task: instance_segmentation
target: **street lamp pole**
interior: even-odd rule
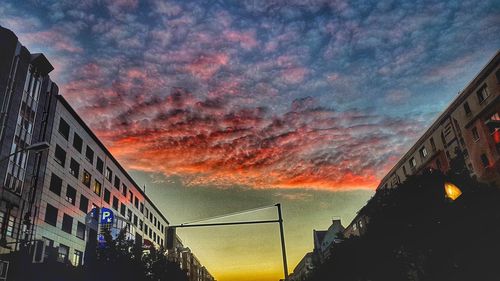
[[[21,152],[28,151],[33,151],[38,153],[48,149],[50,146],[49,142],[40,142],[33,144],[21,149],[15,151],[7,156],[0,159],[0,163]],[[0,241],[0,245],[6,245],[5,232],[5,227],[3,223],[0,235],[1,236]],[[23,217],[25,225],[28,220],[27,228],[26,232],[30,232],[29,231],[30,226],[29,221],[30,214],[25,213],[24,219]],[[36,166],[35,181],[35,185],[37,182],[38,175],[39,169],[39,158],[37,158],[35,168]],[[32,208],[31,205],[32,200],[30,200],[31,194],[35,194],[33,190],[30,190],[30,194],[28,194],[28,198],[29,210],[30,213]],[[24,238],[26,238],[26,234],[25,236]],[[16,244],[17,246],[17,241]]]

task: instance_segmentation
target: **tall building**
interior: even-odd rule
[[[382,180],[377,188],[394,188],[410,176],[421,173],[424,169],[433,169],[447,172],[456,159],[470,172],[471,176],[476,177],[479,181],[500,186],[500,51],[497,51],[488,63],[458,95],[452,102],[417,141],[401,158]],[[369,218],[358,215],[348,227],[345,232],[346,236],[361,234]]]
[[[30,246],[34,262],[43,262],[48,252],[55,250],[60,261],[80,265],[84,259],[86,242],[97,237],[97,233],[86,225],[85,216],[95,207],[111,209],[119,219],[117,221],[128,230],[130,235],[144,243],[158,247],[164,245],[168,220],[84,122],[59,92],[57,86],[50,78],[49,74],[54,68],[43,54],[31,54],[18,40],[15,34],[10,30],[0,27],[0,231],[0,255],[18,250],[24,245]],[[33,150],[45,146],[46,150]]]

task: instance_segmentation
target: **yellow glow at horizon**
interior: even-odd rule
[[[446,181],[445,186],[446,197],[450,198],[452,200],[456,200],[462,193],[460,189],[455,185],[452,183],[447,182]]]

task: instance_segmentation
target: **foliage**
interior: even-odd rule
[[[363,236],[350,238],[333,247],[331,258],[317,268],[309,281],[340,280],[454,280],[498,280],[500,269],[496,266],[500,257],[500,224],[500,188],[478,183],[469,177],[461,169],[446,176],[438,172],[429,172],[422,175],[411,177],[397,188],[378,190],[374,196],[359,213],[369,218],[367,230]],[[462,189],[463,194],[455,202],[445,198],[444,181],[451,181]]]

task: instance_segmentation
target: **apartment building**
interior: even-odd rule
[[[492,184],[500,187],[500,50],[496,53],[467,86],[458,95],[453,101],[408,151],[400,159],[381,181],[377,189],[386,188],[394,188],[411,175],[419,174],[426,169],[433,169],[447,172],[450,168],[453,160],[460,160],[472,176],[483,182]],[[369,221],[368,217],[362,215],[361,211],[343,233],[346,237],[363,234]]]
[[[464,158],[465,164],[472,176],[484,182],[500,185],[500,96],[500,50],[455,99],[436,120],[424,134],[398,162],[381,181],[378,188],[390,188],[396,186],[410,175],[417,174],[426,168],[438,169],[445,172],[450,168],[451,160],[458,156]]]
[[[0,26],[0,222],[0,258],[24,248],[30,250],[33,262],[43,262],[53,253],[60,262],[70,263],[76,266],[83,264],[86,253],[91,253],[97,243],[98,231],[89,225],[89,214],[95,208],[107,208],[112,210],[116,219],[111,229],[126,228],[128,237],[147,246],[161,247],[166,243],[166,234],[169,221],[85,123],[60,93],[58,87],[50,78],[49,74],[54,68],[43,54],[32,54],[21,44],[13,32]],[[189,253],[183,263],[180,251],[175,260],[193,276],[192,280],[215,280],[188,249]],[[0,276],[5,267],[1,267]]]

